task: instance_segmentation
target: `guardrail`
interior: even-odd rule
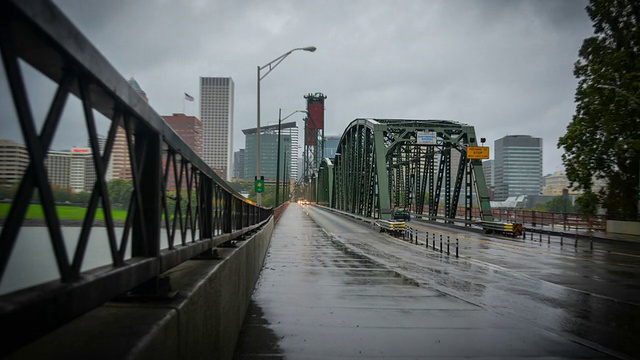
[[[170,289],[159,275],[185,261],[256,229],[270,220],[272,210],[258,207],[236,192],[194,153],[97,50],[51,2],[43,0],[26,1],[8,0],[0,4],[0,45],[4,68],[20,127],[28,150],[30,163],[23,177],[0,235],[0,282],[5,275],[32,195],[37,190],[44,213],[59,279],[0,296],[0,357],[118,295],[128,292],[158,296],[166,295]],[[93,167],[97,176],[75,248],[68,252],[69,242],[65,241],[44,162],[70,94],[80,99],[92,153]],[[105,175],[113,151],[117,128],[122,127],[126,134],[133,184],[133,190],[125,222],[117,237]],[[37,132],[19,59],[58,84],[40,134]],[[106,236],[111,264],[82,272],[86,256],[90,252],[89,239],[98,207],[104,211]],[[104,150],[100,149],[95,123],[96,112],[111,121]],[[167,186],[171,177],[176,186],[176,195],[168,195]],[[161,248],[161,237],[166,238],[167,248]],[[37,259],[31,259],[33,268],[39,266]]]
[[[559,228],[572,231],[578,230],[581,231],[606,231],[607,215],[590,215],[576,214],[517,209],[492,209],[492,214],[495,221],[517,223],[521,223],[528,227],[538,228],[551,227],[552,229]],[[426,219],[433,218],[440,220],[451,221],[444,216],[444,207],[439,207],[438,215],[434,217],[428,215],[426,209],[420,214],[415,215]],[[472,218],[476,219],[480,219],[479,208],[472,208]],[[469,222],[461,218],[456,218],[454,222],[460,222],[470,224],[476,221]],[[459,207],[456,214],[464,214],[464,207]]]

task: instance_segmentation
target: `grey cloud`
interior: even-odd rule
[[[441,118],[470,123],[492,145],[494,140],[508,134],[529,134],[544,138],[544,172],[555,171],[561,163],[556,143],[574,113],[573,98],[576,82],[571,72],[582,40],[592,34],[590,22],[584,10],[586,0],[554,1],[367,1],[227,1],[178,1],[172,0],[140,1],[56,0],[58,5],[125,77],[135,76],[159,115],[183,111],[182,92],[198,95],[198,77],[203,76],[232,76],[236,84],[235,103],[234,149],[244,147],[242,129],[256,126],[256,68],[292,48],[311,45],[319,47],[315,53],[294,53],[262,82],[262,117],[264,122],[275,122],[279,107],[289,111],[305,108],[304,95],[310,92],[326,93],[326,134],[339,134],[355,117]],[[197,102],[185,104],[185,112],[198,115]]]

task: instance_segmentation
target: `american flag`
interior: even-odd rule
[[[194,97],[185,92],[184,94],[185,98],[185,100],[193,102],[195,99]]]

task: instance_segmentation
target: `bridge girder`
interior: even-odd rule
[[[446,120],[367,119],[361,118],[352,121],[347,127],[339,143],[336,156],[333,163],[333,207],[363,216],[388,220],[392,207],[408,207],[418,214],[426,213],[432,217],[437,217],[442,204],[444,208],[444,218],[455,218],[460,196],[464,190],[465,218],[471,221],[472,195],[474,189],[482,220],[492,220],[488,193],[480,160],[468,160],[466,156],[467,146],[478,146],[474,126]],[[431,144],[417,142],[419,132],[436,133],[436,142]]]

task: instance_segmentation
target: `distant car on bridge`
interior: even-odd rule
[[[395,220],[399,220],[410,221],[410,211],[404,208],[396,208],[391,211],[391,218]]]

